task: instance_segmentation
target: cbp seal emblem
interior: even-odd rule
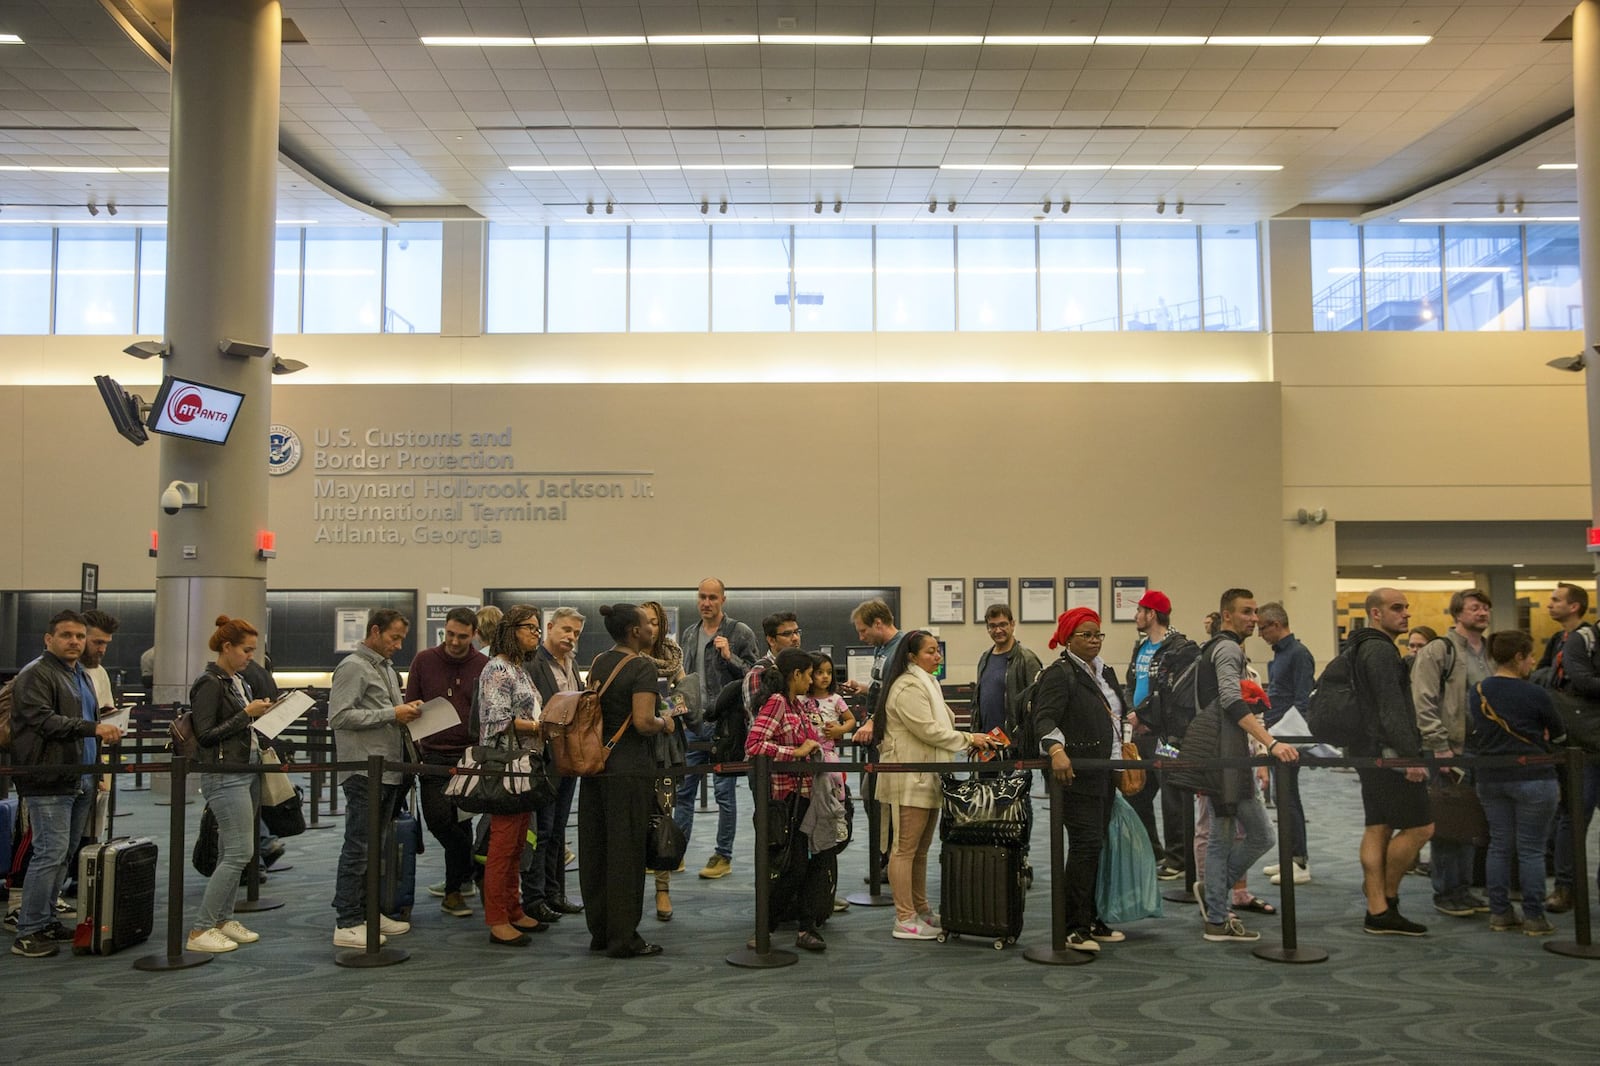
[[[296,469],[302,458],[302,443],[296,432],[286,425],[274,424],[269,427],[269,474],[275,476],[285,475]]]

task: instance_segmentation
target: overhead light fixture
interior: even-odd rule
[[[605,206],[605,212],[608,216],[614,214],[614,202],[608,199]]]
[[[813,205],[813,214],[821,214],[823,205],[821,198],[818,198]]]
[[[1580,216],[1525,216],[1519,217],[1481,216],[1464,216],[1462,217],[1406,217],[1396,220],[1403,224],[1424,224],[1429,225],[1474,223],[1580,223]],[[1451,267],[1454,272],[1461,268]]]
[[[1179,198],[1175,204],[1175,210],[1176,214],[1180,215],[1184,214],[1185,206],[1183,199]]]
[[[24,44],[23,39],[18,35],[10,33],[0,33],[0,44]]]
[[[118,209],[114,199],[108,199],[106,207],[108,214],[115,217],[118,213]]]
[[[274,354],[271,365],[271,373],[275,375],[286,375],[295,373],[307,368],[308,364],[298,360],[284,358]]]
[[[985,35],[983,43],[987,46],[1025,46],[1042,47],[1065,46],[1092,46],[1095,42],[1095,37],[1089,36],[1018,35]]]
[[[586,214],[593,215],[594,211],[594,204],[592,200],[586,202]]]
[[[264,357],[271,354],[271,345],[238,340],[230,338],[225,338],[219,342],[218,348],[221,353],[232,356],[246,358],[255,358]]]
[[[803,164],[544,164],[511,165],[509,171],[521,173],[608,172],[645,172],[696,171],[719,172],[756,171],[823,171],[854,170],[854,163],[807,163]]]
[[[1505,201],[1503,196],[1497,198],[1496,203],[1496,208],[1497,214],[1503,215],[1505,212]]]
[[[1063,215],[1067,214],[1071,210],[1072,204],[1070,198],[1064,196],[1059,206],[1059,213]]]
[[[836,199],[833,206],[833,210],[836,215],[842,212],[842,199]]]
[[[1519,216],[1523,214],[1525,205],[1522,197],[1518,196],[1515,201],[1513,207],[1515,214],[1519,215]]]
[[[434,47],[533,47],[535,42],[533,37],[486,37],[464,36],[424,36],[420,38],[422,45]]]
[[[648,39],[642,35],[612,35],[608,36],[539,37],[533,39],[535,45],[542,48],[547,47],[608,47],[645,45]]]
[[[726,215],[728,210],[728,201],[724,198],[720,200],[718,210],[720,215]]]
[[[1578,164],[1574,162],[1572,163],[1550,163],[1540,164],[1538,169],[1543,170],[1577,170]]]
[[[1581,351],[1574,355],[1547,360],[1546,365],[1557,370],[1577,373],[1586,370],[1586,361],[1585,354]]]
[[[709,207],[708,201],[703,199],[700,203],[699,211],[701,215],[707,215]]]
[[[1213,46],[1238,46],[1261,47],[1288,46],[1313,46],[1319,43],[1318,36],[1274,35],[1248,35],[1246,36],[1211,36],[1206,39],[1206,44]]]
[[[871,42],[875,46],[921,46],[925,47],[982,45],[986,41],[982,35],[874,35]]]
[[[956,210],[957,204],[956,200],[952,198],[947,202],[947,212],[952,213]]]
[[[936,213],[938,204],[936,199],[930,199],[928,206],[928,210],[930,214]]]
[[[1050,197],[1045,197],[1042,206],[1042,210],[1044,214],[1048,214],[1052,207],[1052,201]]]
[[[158,357],[165,358],[170,354],[171,349],[169,345],[163,341],[141,341],[129,345],[123,349],[124,353],[139,359],[146,359]]]
[[[96,216],[100,213],[95,201],[92,197],[86,202],[86,208],[90,216]]]
[[[702,34],[656,35],[647,35],[647,43],[653,46],[688,45],[745,45],[759,43],[759,36],[754,34]]]
[[[1121,46],[1197,46],[1206,44],[1208,38],[1200,36],[1166,35],[1098,35],[1095,39],[1096,45]]]
[[[1353,46],[1362,47],[1391,46],[1422,46],[1431,43],[1433,37],[1426,35],[1326,35],[1318,37],[1317,44],[1321,46]]]
[[[1155,205],[1155,210],[1158,215],[1164,214],[1166,207],[1166,202],[1164,198],[1158,198]]]
[[[857,46],[870,45],[873,39],[869,36],[859,35],[780,34],[774,35],[762,34],[759,41],[763,45],[801,45],[824,46]]]

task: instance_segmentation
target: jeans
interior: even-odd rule
[[[713,780],[713,788],[718,808],[718,819],[715,849],[717,855],[730,859],[736,830],[736,778],[716,775]],[[678,785],[673,819],[688,841],[691,835],[697,792],[704,774],[691,774],[683,777]],[[714,736],[714,725],[706,724],[696,729],[688,729],[686,738],[689,743],[712,740]],[[711,761],[711,752],[689,749],[685,759],[687,766],[708,765]]]
[[[24,884],[17,931],[19,937],[45,930],[57,921],[55,904],[64,883],[68,862],[85,832],[93,805],[96,786],[91,776],[80,780],[78,791],[69,795],[38,795],[25,797],[33,835],[33,855]]]
[[[535,842],[529,868],[521,880],[521,902],[525,911],[535,908],[542,903],[547,905],[565,897],[566,833],[576,795],[578,778],[562,776],[559,780],[556,800],[535,812]]]
[[[423,775],[420,782],[422,814],[430,834],[439,842],[444,852],[445,884],[447,893],[458,892],[471,880],[474,872],[473,846],[474,834],[472,819],[462,819],[461,813],[445,794],[445,787],[449,779],[443,776]],[[443,754],[426,753],[421,756],[424,763],[437,766],[455,766],[458,759]]]
[[[1225,922],[1229,913],[1232,886],[1241,879],[1258,859],[1272,848],[1275,838],[1268,816],[1252,779],[1249,793],[1236,804],[1232,815],[1219,814],[1219,805],[1213,801],[1211,808],[1210,837],[1207,846],[1204,880],[1204,918],[1214,924]]]
[[[1476,790],[1491,828],[1486,867],[1486,883],[1491,914],[1500,915],[1510,912],[1509,885],[1511,857],[1515,848],[1523,896],[1523,909],[1527,918],[1538,918],[1544,915],[1544,845],[1558,801],[1559,787],[1554,777],[1514,780],[1478,781]]]
[[[333,905],[336,911],[336,924],[340,929],[365,925],[366,882],[369,850],[368,830],[369,788],[366,776],[352,776],[344,781],[342,786],[346,801],[344,837],[336,871],[336,890]],[[381,788],[379,801],[386,820],[392,820],[399,810],[400,786],[384,784]]]
[[[1572,842],[1572,822],[1566,806],[1562,803],[1559,807],[1555,823],[1555,870],[1554,881],[1556,887],[1571,890],[1576,882],[1575,860]],[[1600,804],[1600,765],[1586,764],[1583,771],[1581,804],[1583,832],[1587,833],[1593,813]],[[1600,871],[1596,879],[1600,882]]]
[[[207,882],[193,925],[197,931],[212,928],[231,918],[242,872],[250,861],[256,844],[255,825],[256,818],[252,794],[252,782],[260,779],[247,774],[202,772],[199,777],[202,794],[217,823],[219,848],[217,865]]]

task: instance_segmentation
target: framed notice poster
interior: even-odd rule
[[[1069,577],[1064,579],[1065,595],[1064,610],[1070,611],[1078,607],[1086,607],[1101,614],[1101,578],[1075,578]]]
[[[352,652],[362,643],[366,635],[366,628],[365,624],[368,613],[366,608],[335,609],[335,652]]]
[[[974,578],[973,621],[982,624],[985,620],[985,615],[990,606],[997,604],[1010,605],[1010,578]]]
[[[1137,604],[1148,589],[1148,577],[1113,577],[1111,579],[1113,601],[1112,620],[1118,622],[1129,622],[1134,621]]]
[[[1054,578],[1019,578],[1019,610],[1017,619],[1019,623],[1054,623],[1057,619]]]
[[[929,579],[929,624],[959,624],[965,622],[965,578],[955,579]]]

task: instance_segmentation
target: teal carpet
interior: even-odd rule
[[[264,939],[193,970],[148,974],[131,969],[134,958],[162,951],[163,908],[158,907],[158,938],[119,956],[30,960],[0,954],[0,1000],[6,1016],[0,1061],[24,1063],[255,1063],[534,1062],[564,1065],[679,1062],[832,1064],[1091,1063],[1592,1063],[1600,1008],[1600,963],[1552,956],[1537,938],[1488,932],[1487,918],[1455,919],[1433,913],[1426,879],[1409,877],[1402,890],[1406,912],[1431,926],[1423,940],[1363,935],[1356,846],[1362,819],[1354,775],[1311,770],[1303,774],[1315,882],[1299,888],[1301,944],[1329,951],[1322,965],[1288,966],[1254,959],[1248,945],[1204,943],[1193,907],[1168,905],[1168,917],[1127,926],[1128,941],[1107,947],[1092,965],[1054,969],[1024,961],[1020,947],[1049,942],[1046,830],[1037,828],[1033,853],[1042,877],[1029,896],[1028,925],[1019,947],[996,952],[987,941],[904,942],[891,939],[892,910],[853,908],[827,924],[828,951],[778,971],[742,971],[723,961],[749,937],[752,925],[749,795],[743,786],[734,875],[713,883],[694,876],[714,833],[715,814],[699,814],[687,873],[674,879],[675,920],[658,924],[647,900],[644,935],[667,949],[656,959],[610,960],[589,954],[581,917],[570,917],[522,951],[491,948],[481,919],[444,916],[420,887],[439,879],[443,861],[433,844],[419,862],[419,901],[412,933],[394,941],[412,952],[408,962],[384,969],[354,970],[333,965],[331,887],[340,831],[311,832],[288,842],[292,871],[273,875],[262,893],[285,901],[283,909],[243,917]],[[154,836],[166,852],[167,811],[142,792],[123,794],[119,832]],[[860,891],[866,851],[855,844],[841,856],[842,892]],[[1267,944],[1278,938],[1278,918],[1252,918]],[[189,871],[186,906],[196,906],[203,882]],[[1276,902],[1279,891],[1257,874],[1252,889]],[[1556,916],[1557,938],[1572,939],[1572,915]]]

